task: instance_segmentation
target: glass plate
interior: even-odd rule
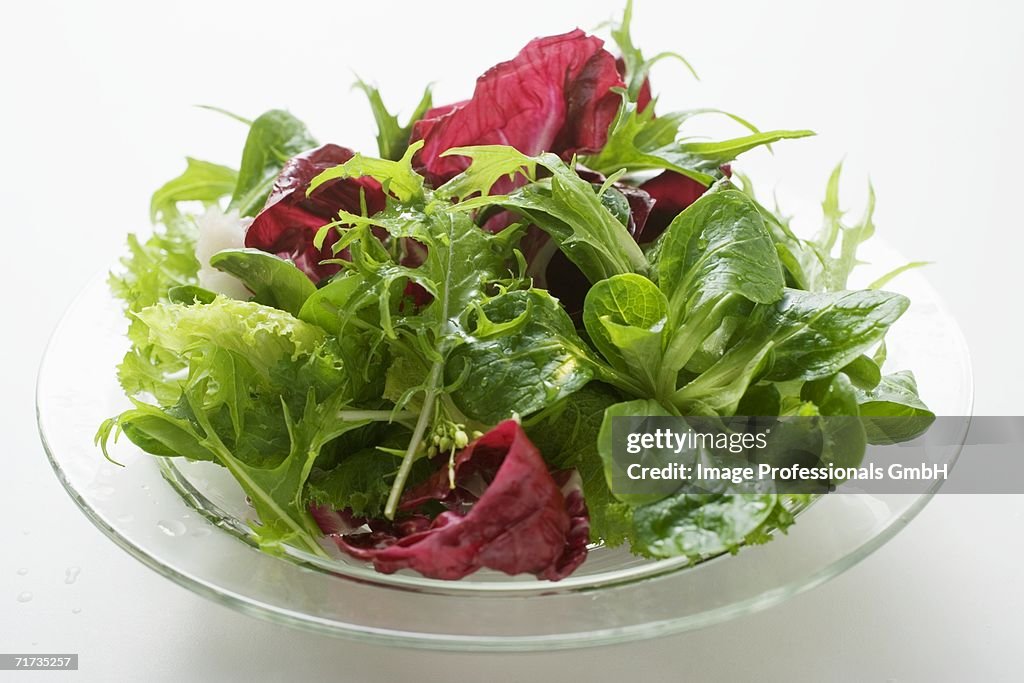
[[[594,548],[585,564],[574,575],[556,583],[483,571],[457,582],[435,581],[402,572],[388,576],[336,552],[326,561],[296,551],[288,557],[268,556],[250,545],[249,509],[239,488],[225,471],[211,464],[153,458],[122,439],[111,452],[124,468],[107,463],[92,442],[99,423],[129,406],[117,383],[114,369],[126,349],[125,321],[103,278],[97,278],[70,308],[51,339],[40,370],[37,391],[38,426],[49,459],[62,484],[89,519],[126,551],[159,573],[200,594],[242,611],[300,628],[364,640],[438,649],[485,650],[529,650],[588,646],[656,636],[698,628],[773,605],[825,581],[854,565],[902,529],[924,506],[932,494],[827,495],[802,513],[791,531],[769,543],[691,565],[683,559],[654,561],[635,558],[623,549]],[[959,329],[919,272],[905,273],[890,287],[910,296],[914,304],[890,334],[888,369],[913,368],[923,397],[939,415],[971,415],[972,384],[968,354]],[[879,244],[865,254],[877,266],[860,269],[858,280],[866,283],[903,259]]]

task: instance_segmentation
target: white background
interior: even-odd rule
[[[412,3],[220,3],[178,1],[171,3],[16,3],[0,24],[0,227],[3,239],[2,385],[0,396],[4,446],[0,481],[0,652],[80,652],[82,669],[68,679],[424,681],[741,679],[885,681],[1020,680],[1024,675],[1020,652],[1024,606],[1021,497],[939,497],[897,538],[847,574],[780,607],[697,633],[597,650],[513,656],[442,654],[368,646],[297,632],[230,612],[156,576],[111,544],[80,515],[50,472],[34,430],[34,375],[48,334],[78,289],[119,254],[125,232],[145,226],[150,191],[182,169],[185,154],[236,165],[245,130],[237,122],[189,106],[212,103],[251,117],[269,107],[286,107],[308,123],[318,138],[372,151],[372,122],[361,95],[348,91],[354,73],[377,80],[392,105],[411,108],[423,83],[434,79],[439,104],[468,95],[474,77],[536,35],[593,27],[617,11],[618,0]],[[927,273],[964,329],[974,357],[978,414],[1023,414],[1021,349],[1022,201],[1021,83],[1024,13],[1012,2],[660,2],[640,0],[634,34],[649,54],[669,48],[687,54],[703,79],[695,83],[677,64],[665,63],[654,73],[663,108],[715,106],[739,112],[764,128],[814,128],[820,137],[777,144],[775,156],[755,151],[740,166],[813,225],[825,176],[837,160],[846,158],[848,205],[860,208],[869,172],[879,195],[878,230],[906,255],[936,262]],[[74,584],[63,581],[68,567],[82,568]]]

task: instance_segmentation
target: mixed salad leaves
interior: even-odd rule
[[[648,74],[653,63],[676,55],[644,56],[630,38],[630,6],[611,32],[618,57],[600,39],[579,30],[530,41],[514,58],[483,73],[470,100],[435,107],[429,88],[405,124],[387,110],[377,87],[360,81],[377,123],[377,157],[317,141],[294,115],[275,109],[252,120],[238,169],[189,158],[186,170],[152,196],[153,236],[128,236],[129,252],[110,284],[126,305],[131,346],[117,374],[134,407],[103,423],[96,439],[103,448],[120,433],[151,455],[214,462],[233,474],[259,517],[254,527],[262,548],[279,554],[287,546],[325,556],[324,537],[385,573],[408,568],[432,578],[457,579],[481,568],[558,580],[581,565],[591,544],[622,545],[643,556],[698,558],[766,540],[792,523],[801,495],[766,492],[743,494],[679,492],[662,496],[614,495],[609,487],[611,419],[621,415],[929,415],[909,371],[883,376],[884,335],[910,304],[905,297],[879,289],[846,290],[858,245],[871,236],[873,199],[861,221],[848,225],[838,205],[839,168],[828,181],[822,231],[812,240],[796,236],[780,213],[759,203],[732,163],[750,149],[813,134],[805,130],[761,131],[740,117],[709,109],[657,113]],[[743,131],[733,139],[706,142],[687,135],[692,118],[715,113],[730,116]],[[814,435],[857,462],[873,434]]]

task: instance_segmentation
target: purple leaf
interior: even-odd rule
[[[510,574],[531,573],[545,579],[560,580],[576,569],[585,560],[589,535],[589,517],[581,491],[579,475],[573,470],[550,474],[540,454],[517,422],[508,419],[460,451],[455,459],[455,488],[450,487],[448,461],[441,457],[442,465],[432,477],[403,494],[400,510],[408,515],[393,523],[380,520],[368,520],[369,531],[332,536],[340,548],[354,557],[372,562],[378,571],[389,573],[408,568],[432,579],[458,579],[484,567]],[[437,501],[447,509],[431,520],[417,511],[425,504]],[[322,513],[315,516],[326,532],[344,526]]]

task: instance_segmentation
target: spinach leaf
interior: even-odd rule
[[[882,377],[879,365],[869,356],[861,354],[841,370],[851,381],[857,388],[865,390],[871,390],[878,385]]]
[[[739,341],[710,368],[674,393],[673,402],[682,411],[709,409],[723,415],[732,413],[751,382],[758,377],[771,381],[814,380],[835,374],[883,338],[889,327],[906,309],[909,301],[900,295],[872,290],[822,293],[818,294],[787,289],[782,300],[776,304],[756,306]]]
[[[744,416],[765,417],[779,415],[781,411],[781,396],[778,387],[772,383],[753,385],[747,389],[737,407],[737,415]]]
[[[801,392],[801,398],[814,402],[823,418],[820,422],[822,435],[821,448],[818,452],[820,464],[833,464],[837,467],[856,467],[862,462],[867,442],[865,426],[858,416],[857,391],[847,375],[841,372],[832,377],[806,383]]]
[[[208,304],[213,302],[218,297],[216,293],[196,285],[178,285],[170,288],[167,293],[167,299],[172,303],[177,303],[187,305],[198,303]]]
[[[660,288],[668,296],[669,335],[663,360],[658,370],[659,380],[656,394],[664,400],[676,390],[677,374],[705,347],[711,358],[721,357],[739,321],[735,316],[738,299],[765,304],[780,300],[783,290],[783,273],[771,236],[756,205],[744,194],[728,187],[721,187],[704,195],[675,219],[649,254]],[[727,403],[738,401],[746,385],[739,387]],[[705,346],[714,334],[710,347]]]
[[[237,180],[228,208],[238,210],[242,216],[254,216],[263,208],[277,175],[290,158],[317,145],[302,122],[286,111],[280,110],[270,110],[256,118],[252,124],[244,147]]]
[[[339,336],[344,326],[359,310],[376,304],[375,294],[364,278],[357,274],[343,273],[334,277],[328,283],[311,294],[305,301],[297,316],[301,320],[318,326],[334,336]]]
[[[445,381],[455,387],[450,395],[461,411],[486,424],[495,424],[514,415],[526,416],[559,401],[584,386],[593,376],[585,355],[584,344],[577,336],[571,320],[555,299],[543,290],[510,291],[491,299],[467,315],[467,339],[453,351],[445,368]]]
[[[211,266],[235,276],[243,282],[253,294],[254,301],[297,315],[305,302],[316,290],[309,278],[291,263],[275,255],[256,249],[245,248],[223,250],[213,255],[210,260]]]

